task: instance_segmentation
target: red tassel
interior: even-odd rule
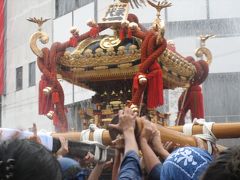
[[[99,28],[97,27],[92,27],[90,31],[89,30],[89,34],[92,38],[96,38],[99,34]]]
[[[201,87],[197,85],[198,86],[192,86],[190,90],[190,94],[189,95],[191,99],[190,106],[191,113],[192,115],[192,119],[197,118],[204,118],[204,113],[203,96],[201,91]]]
[[[132,97],[133,97],[137,90],[139,86],[138,79],[139,73],[138,73],[134,76],[133,80],[132,91]]]
[[[54,111],[53,117],[52,121],[53,119],[53,122],[54,126],[58,126],[59,122],[59,119],[56,111]]]
[[[49,111],[51,107],[51,97],[47,95],[44,94],[43,91],[44,88],[47,87],[48,84],[44,76],[45,75],[42,75],[41,80],[39,82],[39,114],[42,115],[46,115]]]
[[[53,92],[52,95],[52,100],[53,104],[56,104],[60,102],[59,93],[57,92]]]
[[[73,37],[71,37],[69,41],[69,46],[74,47],[76,47],[78,43],[77,38]]]
[[[128,38],[131,39],[132,37],[132,32],[129,28],[128,30]]]
[[[158,63],[156,62],[151,66],[150,71],[151,72],[147,75],[148,81],[148,90],[147,103],[147,107],[151,109],[155,108],[158,106],[163,105],[164,98],[163,97],[163,87],[162,72],[160,67]]]
[[[67,121],[62,122],[60,121],[60,117],[58,116],[60,116],[55,109],[53,116],[53,123],[55,127],[56,132],[67,132],[68,128],[68,126]]]
[[[204,108],[203,97],[200,86],[196,85],[197,86],[193,86],[189,87],[186,97],[184,102],[183,101],[185,92],[183,92],[178,101],[179,105],[178,106],[179,110],[178,114],[180,114],[179,123],[179,125],[183,125],[186,114],[189,111],[187,110],[191,110],[191,113],[192,119],[197,118],[204,118]],[[182,104],[183,102],[184,104],[183,107]],[[182,106],[182,107],[182,109],[180,109],[181,107]]]
[[[46,81],[41,79],[39,82],[39,113],[40,115],[45,114],[44,109],[45,106],[46,108],[46,102],[44,100],[45,96],[44,98],[43,90],[46,86]]]
[[[124,34],[124,29],[122,27],[119,32],[119,39],[122,40],[123,40],[125,35],[124,36],[125,32]]]

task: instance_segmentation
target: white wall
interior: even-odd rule
[[[212,52],[213,58],[212,64],[210,66],[210,73],[234,72],[240,72],[240,63],[239,59],[240,55],[240,37],[217,37],[215,38],[209,39],[206,43],[206,47]],[[199,46],[199,38],[197,37],[180,37],[182,38],[177,38],[173,39],[176,45],[177,51],[184,56],[192,56],[196,59],[195,55],[195,51]]]
[[[29,45],[29,39],[32,33],[34,33],[37,29],[36,25],[27,21],[26,18],[31,17],[35,17],[54,18],[54,5],[52,0],[12,0],[7,2],[7,42],[5,62],[6,62],[6,94],[3,98],[2,117],[2,126],[4,127],[15,128],[13,127],[26,128],[31,127],[33,122],[37,123],[39,129],[43,129],[52,130],[52,122],[48,118],[38,115],[38,85],[28,88],[28,64],[36,60],[36,56],[31,52]],[[23,89],[19,91],[16,91],[16,68],[23,65]],[[50,45],[52,41],[52,22],[51,20],[44,24],[43,28],[48,34],[50,38]],[[37,85],[40,78],[40,73],[36,67],[36,83]]]
[[[206,9],[206,0],[171,0],[172,4],[173,4],[171,8],[170,6],[168,9],[168,20],[171,21],[178,21],[193,20],[198,19],[196,20],[202,19],[206,19],[207,10]]]
[[[240,8],[240,1],[238,0],[209,0],[210,18],[214,19],[219,18],[229,18],[240,17],[239,6]]]

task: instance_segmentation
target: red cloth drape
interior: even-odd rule
[[[163,84],[162,71],[160,65],[155,61],[153,65],[149,68],[149,72],[150,72],[147,76],[148,82],[147,107],[151,109],[155,108],[158,106],[164,105],[163,104],[164,99],[163,96]]]
[[[180,97],[178,106],[180,115],[179,121],[179,125],[183,125],[184,124],[184,120],[187,112],[188,112],[189,109],[191,112],[192,119],[197,118],[204,118],[204,110],[203,97],[201,89],[202,88],[198,85],[194,85],[196,86],[191,86],[188,90],[184,103],[183,107],[182,105],[183,101],[185,91]],[[181,105],[182,107],[182,109],[181,110]]]
[[[2,95],[4,90],[4,0],[0,0],[0,95]]]

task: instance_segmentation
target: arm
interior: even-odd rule
[[[158,156],[160,156],[161,159],[164,160],[169,156],[169,152],[165,149],[164,148],[162,143],[161,140],[160,132],[158,131],[156,131],[153,136],[152,143],[151,141],[152,147],[153,149]]]
[[[145,166],[148,173],[150,173],[153,168],[154,167],[161,162],[159,160],[158,158],[148,144],[146,139],[142,138],[140,142],[140,145],[143,156]]]
[[[133,113],[133,111],[129,108],[125,108],[124,111],[122,110],[119,111],[119,120],[118,124],[110,124],[109,127],[117,130],[120,132],[122,132],[124,139],[125,143],[124,147],[125,151],[124,150],[125,154],[130,151],[133,151],[138,154],[138,147],[135,136],[134,132],[136,121],[136,119],[137,113]]]
[[[56,156],[59,157],[61,157],[65,155],[69,152],[68,145],[68,141],[63,137],[59,137],[59,138],[61,145],[60,149],[56,152]]]
[[[103,170],[104,164],[104,163],[99,164],[98,162],[95,167],[92,171],[89,177],[88,176],[88,180],[94,180],[99,179],[100,176]]]
[[[119,168],[121,161],[121,155],[120,151],[116,149],[115,151],[115,155],[113,167],[112,174],[112,180],[117,180]]]
[[[119,123],[116,125],[111,124],[109,127],[114,128],[118,130],[123,133],[124,138],[125,142],[125,151],[124,158],[122,162],[119,174],[119,179],[141,179],[141,171],[138,153],[138,146],[135,137],[134,131],[136,120],[137,113],[133,113],[133,111],[129,108],[125,108],[124,111],[120,110],[119,113]]]
[[[123,133],[124,138],[125,142],[125,147],[124,154],[126,155],[127,152],[132,151],[136,152],[138,155],[138,147],[135,136],[134,132],[134,128],[130,128],[126,130]]]
[[[145,121],[143,118],[143,128],[141,132],[139,140],[141,149],[143,156],[145,167],[148,173],[148,179],[158,179],[160,178],[161,166],[160,162],[158,158],[153,151],[149,145],[148,142],[150,143],[152,140],[153,135],[154,137],[154,132],[155,132],[151,122],[145,119]]]
[[[134,129],[132,128],[128,128],[130,129],[125,130],[123,134],[124,135],[125,143],[125,150],[123,162],[122,162],[119,174],[119,179],[133,179],[140,180],[142,175],[141,173],[141,169],[140,164],[138,153],[138,148],[137,143],[135,138]]]

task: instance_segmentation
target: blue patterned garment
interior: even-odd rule
[[[61,157],[63,158],[58,158],[59,163],[61,167],[63,174],[64,180],[86,180],[90,173],[90,170],[82,168],[81,168],[79,163],[73,159],[65,157]]]
[[[118,179],[121,180],[141,180],[142,175],[141,170],[139,159],[139,157],[135,151],[134,151],[131,150],[126,153],[122,162],[121,165]]]
[[[160,179],[163,180],[199,180],[202,174],[208,166],[212,159],[211,155],[205,150],[199,148],[193,147],[181,147],[183,148],[179,148],[169,155],[168,157],[163,164],[161,171]]]

